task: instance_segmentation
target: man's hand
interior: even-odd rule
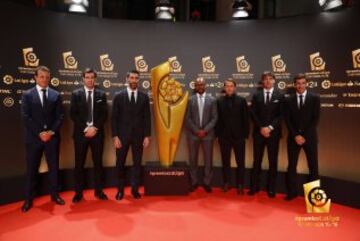
[[[98,130],[96,127],[92,126],[88,127],[85,129],[85,137],[89,138],[93,138],[97,133],[97,129]]]
[[[120,149],[122,146],[121,139],[120,141],[119,137],[115,136],[113,139],[114,146],[116,149]]]
[[[50,141],[53,134],[53,132],[49,131],[44,131],[40,133],[39,136],[41,140],[42,141],[46,143],[46,142]]]
[[[304,137],[300,135],[296,135],[298,136],[295,136],[295,142],[300,146],[302,146],[305,142],[306,141]]]
[[[265,137],[265,138],[269,138],[270,137],[271,129],[268,127],[262,127],[260,130],[261,135]]]
[[[208,133],[204,130],[200,130],[196,133],[199,138],[204,138],[207,134]]]
[[[143,141],[143,147],[146,148],[150,145],[150,138],[149,137],[145,137]]]

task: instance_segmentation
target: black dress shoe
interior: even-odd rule
[[[259,192],[259,191],[255,189],[251,189],[246,193],[250,196],[252,196]]]
[[[97,191],[99,192],[95,192],[95,197],[99,199],[100,200],[108,200],[108,198],[106,194],[102,191]]]
[[[33,203],[32,200],[25,200],[25,201],[21,209],[23,211],[21,212],[26,212],[31,208],[32,208]]]
[[[211,193],[212,191],[212,190],[211,186],[207,185],[203,185],[204,190],[208,193]]]
[[[51,200],[58,205],[65,205],[65,201],[58,195],[54,195],[56,196],[53,196],[52,195]]]
[[[141,194],[137,191],[139,190],[132,190],[131,193],[133,197],[133,198],[138,199],[142,198],[141,197]]]
[[[238,195],[244,195],[244,189],[242,185],[238,185],[237,192]]]
[[[228,183],[224,183],[222,188],[223,192],[227,192],[231,189],[230,188]]]
[[[290,201],[296,198],[298,196],[295,194],[288,194],[285,198],[286,201]]]
[[[76,193],[73,198],[72,201],[73,203],[77,203],[81,201],[83,197],[82,193]]]
[[[118,201],[123,199],[124,195],[124,191],[123,190],[119,190],[116,195],[115,197],[116,201],[117,199]]]
[[[189,190],[190,192],[194,192],[198,187],[198,184],[194,184],[190,186]]]
[[[267,194],[269,198],[275,198],[276,194],[276,192],[272,191],[268,191]]]

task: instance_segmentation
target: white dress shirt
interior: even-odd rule
[[[301,94],[297,92],[296,94],[297,96],[297,104],[299,109],[300,107],[300,95],[304,96],[302,98],[303,102],[303,106],[305,104],[306,94],[307,94],[307,90],[306,90]]]
[[[44,88],[39,86],[40,85],[36,85],[36,88],[40,98],[41,103],[43,106],[43,93],[42,89],[46,89],[46,97],[48,97],[48,91],[49,87]]]
[[[133,90],[129,87],[127,87],[127,91],[129,99],[130,102],[131,100],[131,96],[132,92],[134,92],[135,102],[136,104],[138,93],[138,89],[134,90]]]

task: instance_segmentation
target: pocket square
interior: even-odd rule
[[[101,98],[100,100],[97,100],[96,103],[98,103],[102,102]]]
[[[279,102],[279,100],[277,99],[272,102],[275,103]]]

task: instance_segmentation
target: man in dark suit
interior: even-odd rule
[[[309,169],[309,177],[310,181],[319,179],[318,168],[318,145],[317,126],[319,121],[320,111],[320,96],[310,92],[306,89],[307,85],[307,81],[304,74],[300,74],[294,77],[294,84],[296,93],[292,95],[286,100],[285,113],[285,118],[289,133],[287,143],[288,160],[287,185],[288,190],[287,193],[286,200],[293,200],[297,195],[297,181],[296,183],[297,174],[296,169],[300,150],[304,149]]]
[[[135,70],[127,72],[126,80],[129,87],[115,94],[113,101],[112,114],[112,133],[114,145],[116,149],[116,164],[119,174],[119,178],[118,191],[116,195],[116,200],[120,200],[124,197],[125,175],[125,164],[128,151],[131,146],[133,162],[131,181],[132,190],[131,188],[132,196],[136,199],[142,198],[138,190],[141,173],[141,165],[143,149],[150,145],[151,128],[150,105],[148,95],[138,90],[139,72]]]
[[[25,127],[25,135],[26,157],[27,166],[26,177],[26,186],[25,201],[22,207],[22,211],[26,212],[32,207],[37,175],[42,155],[45,154],[49,170],[48,174],[49,178],[51,199],[58,205],[64,205],[65,203],[58,193],[58,178],[59,152],[60,136],[59,131],[63,121],[64,115],[61,97],[59,93],[53,89],[49,88],[50,75],[50,71],[46,66],[41,66],[36,69],[34,77],[37,85],[23,93],[22,100],[21,111]]]
[[[273,198],[276,194],[276,185],[277,167],[278,159],[279,143],[281,136],[281,123],[284,97],[278,90],[274,89],[275,77],[271,72],[264,72],[261,77],[262,88],[253,95],[251,105],[251,115],[254,123],[253,134],[253,156],[254,160],[253,167],[251,174],[251,179],[249,195],[253,195],[259,192],[261,167],[265,146],[267,149],[269,164],[267,191],[269,197]]]
[[[224,80],[224,91],[225,95],[220,97],[217,102],[218,110],[218,122],[216,127],[216,131],[219,141],[223,170],[223,189],[225,192],[229,190],[230,186],[231,174],[230,157],[231,159],[231,150],[233,149],[235,153],[235,157],[237,165],[237,178],[236,185],[238,194],[243,195],[245,168],[245,139],[247,139],[249,134],[249,119],[248,108],[246,100],[236,94],[236,85],[235,81],[231,79]]]
[[[75,194],[73,198],[73,203],[77,203],[82,200],[83,196],[84,166],[89,146],[92,154],[92,158],[94,165],[95,187],[95,195],[98,199],[107,200],[107,196],[102,189],[102,176],[103,174],[102,161],[104,138],[104,125],[107,118],[107,101],[105,92],[95,86],[95,84],[97,73],[92,69],[86,69],[82,74],[84,86],[72,92],[71,100],[70,113],[71,118],[74,123],[74,129],[73,134],[75,153]]]
[[[190,97],[185,118],[185,123],[187,134],[187,138],[189,150],[189,159],[191,183],[190,190],[191,192],[196,190],[199,184],[198,177],[198,155],[200,146],[202,146],[204,157],[204,170],[203,187],[208,194],[212,191],[211,184],[213,173],[212,167],[213,165],[213,141],[215,137],[215,133],[214,128],[217,121],[217,111],[216,100],[211,95],[207,95],[205,91],[206,87],[205,82],[203,78],[198,78],[195,82],[195,94]]]

